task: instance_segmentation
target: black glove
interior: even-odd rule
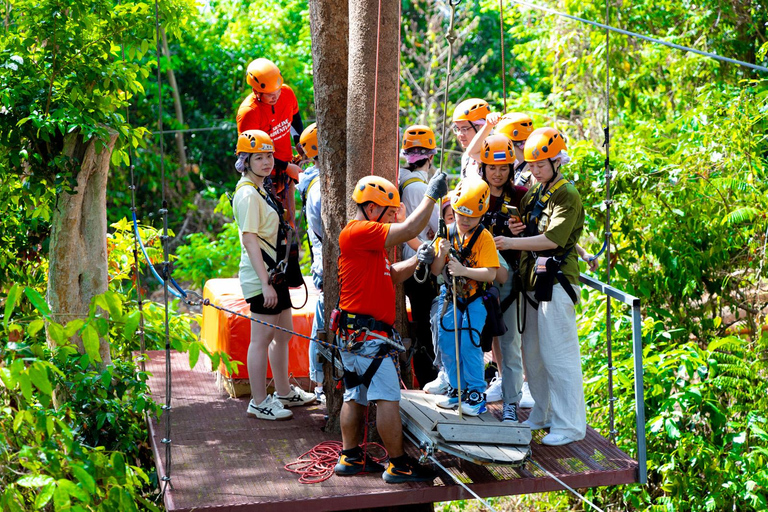
[[[447,194],[448,190],[447,175],[443,172],[439,172],[432,177],[427,186],[425,196],[429,197],[437,203],[443,197]]]
[[[431,242],[423,242],[417,250],[417,258],[419,262],[429,266],[434,260],[435,256],[435,252],[434,247]]]

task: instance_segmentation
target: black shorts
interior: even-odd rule
[[[269,315],[275,315],[280,313],[283,311],[292,307],[289,288],[285,285],[275,287],[278,297],[278,302],[275,308],[268,308],[264,307],[264,296],[261,294],[245,299],[250,306],[250,311],[253,313]]]

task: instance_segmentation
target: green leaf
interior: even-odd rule
[[[90,497],[86,491],[80,487],[75,483],[69,480],[63,479],[59,479],[57,482],[59,488],[64,489],[69,496],[74,497],[81,501],[86,503],[90,501]]]
[[[195,342],[190,344],[189,349],[189,359],[190,369],[194,369],[198,361],[200,353],[200,348],[197,342]]]
[[[64,329],[64,334],[67,339],[71,338],[73,336],[82,328],[85,323],[85,319],[74,319],[66,324],[66,326]]]
[[[42,363],[36,362],[29,367],[28,371],[33,384],[44,394],[50,396],[53,390],[46,370]]]
[[[9,291],[6,301],[4,312],[4,326],[7,331],[8,328],[8,321],[14,309],[22,290],[18,284],[14,284]]]
[[[56,487],[52,478],[52,481],[48,484],[44,486],[38,494],[35,499],[35,508],[40,509],[44,507],[52,498]]]
[[[77,465],[73,465],[70,469],[74,475],[86,491],[92,495],[96,493],[96,482],[94,478],[87,470],[82,467]]]
[[[71,506],[70,496],[65,487],[63,487],[60,483],[67,480],[59,480],[55,489],[53,497],[54,506],[57,511],[66,509]]]
[[[62,344],[67,343],[68,339],[65,335],[65,331],[63,327],[59,324],[54,322],[49,322],[48,327],[48,333],[53,341],[57,344]]]
[[[51,314],[50,308],[49,307],[45,300],[37,291],[30,287],[25,287],[24,292],[27,297],[33,305],[41,314],[47,318],[49,318]]]
[[[37,319],[32,321],[31,321],[28,327],[27,332],[29,336],[35,336],[44,326],[46,322],[42,319]]]
[[[112,320],[116,320],[122,317],[123,313],[123,304],[119,294],[113,291],[107,291],[104,295],[106,303],[107,304],[109,313],[113,317]]]
[[[47,475],[37,474],[39,475],[27,475],[23,477],[16,481],[16,484],[23,487],[39,487],[46,486],[56,481],[53,478]]]
[[[114,452],[111,458],[111,463],[114,470],[117,476],[121,477],[121,478],[125,476],[125,461],[123,455],[118,452]]]
[[[94,361],[100,362],[101,358],[99,354],[99,350],[100,342],[98,333],[94,327],[90,325],[86,325],[82,333],[82,339],[84,348],[89,357]]]

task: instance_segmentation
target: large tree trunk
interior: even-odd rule
[[[327,326],[330,313],[337,303],[339,294],[337,262],[339,258],[338,237],[347,220],[347,207],[349,196],[346,191],[347,147],[347,126],[346,122],[348,38],[349,16],[347,2],[338,0],[311,0],[309,4],[313,62],[315,98],[318,132],[319,165],[322,190],[322,214],[324,229],[323,242],[325,321]],[[333,367],[326,363],[324,385],[327,403],[328,417],[326,431],[338,433],[340,429],[339,421],[342,398],[341,391],[335,388]],[[327,333],[330,341],[333,334]]]
[[[355,185],[359,179],[372,173],[385,178],[397,186],[399,169],[399,95],[400,21],[399,2],[381,2],[381,14],[377,2],[351,1],[350,6],[349,93],[347,108],[347,196],[351,197]],[[402,333],[406,332],[403,286],[397,286],[397,314],[396,329]],[[410,367],[402,367],[404,381],[411,383]],[[395,249],[390,252],[390,261],[397,261],[400,257],[400,251]],[[355,214],[355,206],[350,203],[350,216]],[[377,43],[378,47],[378,71],[377,66]]]
[[[65,136],[63,155],[79,162],[80,168],[75,176],[77,185],[73,193],[64,192],[59,194],[52,219],[49,265],[48,300],[54,322],[64,324],[76,318],[87,318],[92,297],[107,291],[108,281],[106,236],[107,232],[106,199],[106,190],[111,154],[118,136],[117,132],[111,132],[108,144],[98,152],[94,139],[83,141],[82,135],[76,132]],[[109,342],[107,338],[101,338],[99,344],[100,366],[104,367],[111,363]],[[84,351],[82,340],[76,335],[73,339],[82,354]]]

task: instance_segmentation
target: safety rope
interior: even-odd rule
[[[605,32],[606,42],[606,54],[605,71],[606,76],[605,89],[605,168],[606,198],[604,202],[606,209],[604,236],[604,248],[607,252],[605,260],[606,266],[606,284],[610,285],[611,271],[610,245],[611,241],[611,222],[610,217],[612,201],[610,187],[611,181],[610,158],[610,37],[610,31],[606,28]],[[606,339],[607,345],[609,412],[609,439],[611,443],[616,444],[615,414],[614,405],[615,401],[613,384],[615,368],[613,364],[612,347],[612,300],[610,295],[606,295],[607,304],[606,311]],[[605,25],[609,27],[610,19],[610,2],[606,0],[605,11]]]
[[[456,37],[454,30],[455,8],[460,4],[461,0],[447,0],[451,10],[449,26],[446,36],[449,46],[446,69],[446,82],[444,90],[443,113],[442,125],[441,144],[440,161],[439,172],[444,172],[446,133],[446,122],[448,106],[448,94],[450,82],[453,47]]]
[[[512,0],[514,3],[580,22],[622,34],[630,37],[634,37],[679,50],[693,53],[716,60],[750,68],[760,71],[768,72],[768,67],[749,63],[741,60],[725,57],[709,52],[699,50],[689,47],[672,43],[659,39],[634,32],[625,30],[605,24],[600,23],[564,13],[550,8],[529,3],[522,0]]]
[[[141,276],[139,270],[139,258],[138,251],[140,238],[134,236],[133,250],[134,264],[133,270],[137,297],[137,304],[139,315],[139,323],[137,333],[139,335],[140,349],[140,354],[144,356],[146,351],[145,330],[145,321],[143,311],[143,301],[141,285]],[[131,192],[131,211],[135,220],[136,204],[136,190],[135,171],[133,161],[133,156],[132,145],[127,143],[128,152],[130,183],[129,188]],[[126,102],[125,117],[126,124],[130,124],[130,112],[128,104],[128,93],[124,90],[124,101]],[[140,366],[142,372],[146,371],[145,357],[141,357]],[[124,43],[121,42],[121,59],[126,62],[125,56]]]
[[[172,388],[171,361],[170,329],[169,322],[169,282],[170,270],[168,240],[168,216],[167,187],[164,163],[164,138],[160,136],[160,157],[162,192],[162,203],[159,212],[163,219],[163,234],[161,238],[164,259],[162,264],[164,299],[164,312],[166,369],[166,403],[162,407],[165,418],[165,436],[161,441],[165,446],[165,474],[160,478],[163,482],[162,493],[163,497],[171,484],[172,455],[171,450],[171,423],[170,419]],[[161,64],[161,43],[159,5],[157,0],[155,0],[156,55],[157,63],[158,111],[158,131],[163,131],[163,122]]]
[[[376,55],[375,64],[374,87],[373,121],[372,130],[372,146],[371,175],[374,175],[376,139],[376,134],[378,93],[379,61],[380,40],[381,28],[381,15],[382,7],[381,0],[379,0],[378,3],[377,28],[376,37]]]
[[[499,9],[500,17],[499,21],[500,25],[500,44],[502,67],[501,77],[502,79],[503,101],[503,114],[507,114],[507,103],[506,80],[505,78],[506,74],[505,55],[504,40],[504,23],[503,12],[504,14],[503,0],[499,0]]]
[[[599,512],[604,512],[604,510],[599,507],[585,497],[577,491],[568,485],[556,476],[536,462],[536,461],[530,458],[527,460],[534,465],[548,476],[553,479],[577,497],[583,502],[589,505],[593,508]]]

